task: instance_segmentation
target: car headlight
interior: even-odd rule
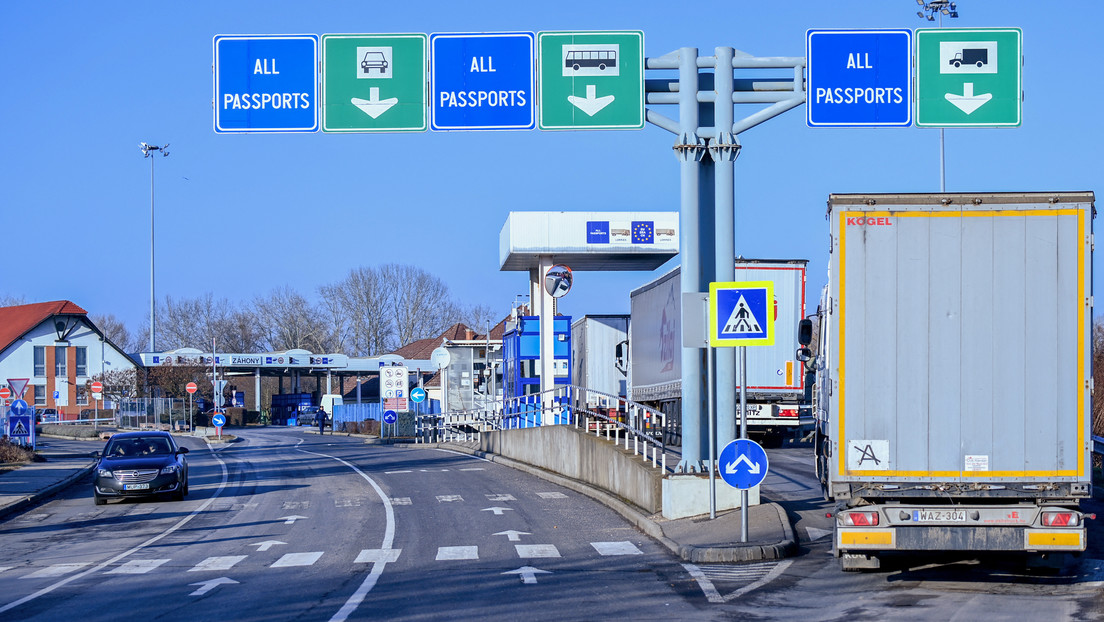
[[[102,468],[97,468],[97,476],[107,478],[114,478],[113,474],[110,470]]]
[[[179,468],[178,465],[170,465],[165,467],[161,469],[161,474],[164,475],[172,474],[178,472]]]

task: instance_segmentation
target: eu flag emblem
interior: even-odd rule
[[[654,221],[633,221],[631,228],[632,233],[631,242],[634,244],[650,244],[654,243]]]

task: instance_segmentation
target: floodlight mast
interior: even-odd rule
[[[942,28],[942,19],[945,14],[950,18],[957,18],[958,16],[956,4],[947,0],[917,0],[917,4],[920,5],[923,12],[917,11],[918,17],[931,21],[935,21],[935,16],[939,15],[939,28]],[[940,137],[940,192],[946,192],[945,173],[945,142],[944,127],[939,129]]]
[[[154,240],[154,159],[150,159],[151,164],[150,179],[150,329],[149,352],[156,352],[155,347],[155,301]],[[168,143],[162,146],[152,145],[140,141],[140,148],[145,158],[150,158],[152,152],[160,152],[163,157],[168,157]]]

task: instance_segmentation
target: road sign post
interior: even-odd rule
[[[644,125],[643,33],[639,31],[597,31],[593,32],[538,32],[538,70],[540,89],[539,130],[621,129],[641,129]]]
[[[916,85],[916,126],[921,127],[1014,127],[1022,124],[1022,31],[1018,28],[957,28],[953,29],[918,29],[915,33]]]
[[[431,60],[430,64],[431,126],[433,130],[485,130],[534,129],[535,123],[534,32],[510,32],[506,33],[456,33],[434,34],[430,36]]]
[[[192,405],[192,400],[194,393],[198,390],[198,385],[194,382],[189,382],[186,386],[186,390],[189,396],[189,431],[194,433],[194,413]]]
[[[425,82],[427,59],[427,38],[425,34],[343,35],[322,35],[322,131],[327,132],[418,132],[427,130],[427,108]]]
[[[807,126],[814,127],[903,127],[911,124],[912,96],[912,32],[906,29],[854,30],[820,29],[807,31]]]
[[[220,35],[214,37],[214,132],[313,132],[318,130],[318,35],[264,35],[234,36]]]

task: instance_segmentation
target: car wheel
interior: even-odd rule
[[[186,496],[188,494],[189,490],[188,484],[187,481],[185,481],[182,488],[182,496]]]
[[[183,501],[185,497],[185,493],[183,485],[182,485],[172,494],[171,498],[176,501]]]
[[[94,491],[94,505],[104,505],[106,502],[106,498],[102,496],[98,493]]]

